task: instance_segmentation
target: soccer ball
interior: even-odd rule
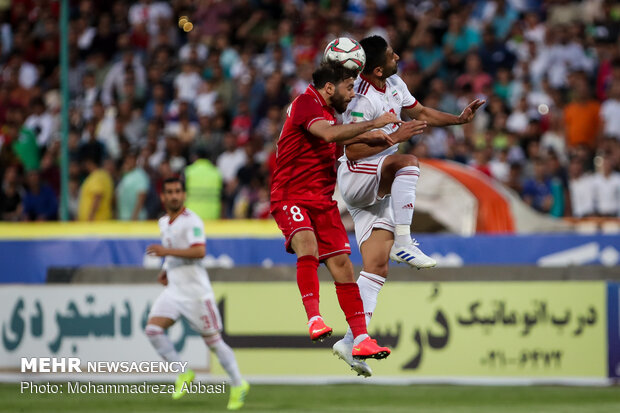
[[[344,37],[340,37],[329,43],[326,48],[324,54],[324,61],[334,61],[342,64],[345,68],[360,71],[363,69],[366,61],[366,56],[364,50],[358,42],[350,38]]]

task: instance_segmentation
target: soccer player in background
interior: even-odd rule
[[[412,121],[400,124],[396,123],[384,126],[382,130],[390,136],[394,144],[388,141],[371,146],[361,142],[347,143],[338,170],[338,184],[343,198],[354,221],[357,242],[363,259],[363,267],[358,282],[368,324],[375,308],[378,294],[387,276],[389,259],[405,263],[415,268],[429,268],[436,265],[436,261],[426,255],[417,247],[418,243],[411,238],[410,229],[413,215],[417,183],[420,173],[419,164],[416,156],[397,153],[399,143],[411,139],[413,130],[422,122],[430,126],[443,126],[467,123],[473,120],[476,110],[485,102],[477,99],[472,102],[457,116],[423,106],[412,96],[403,80],[396,74],[399,57],[381,36],[363,38],[360,43],[366,54],[366,64],[354,87],[356,94],[343,116],[343,124],[356,124],[371,121],[387,111],[399,116],[404,112]],[[354,342],[349,330],[344,338],[333,346],[334,353],[344,360],[359,374],[369,377],[372,373],[366,363],[351,358],[350,353]]]
[[[333,330],[324,323],[319,310],[319,286],[317,269],[320,262],[324,262],[331,273],[335,283],[338,300],[354,337],[351,355],[357,358],[385,358],[391,353],[388,348],[378,346],[367,334],[363,306],[355,280],[353,266],[348,256],[350,249],[348,237],[341,221],[336,202],[332,198],[336,182],[336,143],[366,142],[372,145],[384,142],[388,136],[381,131],[363,134],[368,131],[393,123],[401,123],[394,114],[381,114],[372,120],[348,125],[336,125],[335,112],[343,113],[354,95],[353,86],[357,73],[336,63],[324,63],[312,74],[313,83],[291,103],[277,146],[276,166],[272,177],[271,200],[271,212],[285,237],[287,252],[297,254],[297,282],[308,319],[310,337],[313,341],[325,339]]]
[[[147,246],[147,253],[165,258],[163,269],[158,277],[158,281],[166,286],[151,308],[145,332],[149,340],[157,352],[167,361],[181,361],[165,331],[182,316],[187,320],[193,329],[200,333],[203,339],[230,377],[231,391],[228,404],[228,410],[236,410],[242,407],[250,386],[241,376],[233,350],[224,342],[220,334],[222,323],[213,291],[206,270],[200,263],[205,254],[204,222],[192,211],[184,207],[186,195],[184,184],[179,178],[169,178],[164,181],[161,200],[167,214],[158,221],[162,238],[162,245],[155,244]],[[173,399],[178,399],[185,394],[184,385],[192,381],[196,375],[189,369],[177,378]]]

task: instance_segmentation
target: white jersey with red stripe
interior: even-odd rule
[[[168,287],[175,294],[192,297],[212,293],[212,288],[206,270],[199,259],[183,258],[172,256],[166,256],[163,267],[167,271]],[[182,212],[171,221],[168,215],[161,218],[158,222],[162,238],[162,245],[167,248],[184,249],[197,245],[205,245],[204,224],[201,218],[191,210],[184,208]]]
[[[356,80],[354,86],[356,94],[352,101],[349,104],[346,111],[343,116],[343,123],[352,123],[376,119],[384,113],[389,112],[393,113],[400,118],[402,108],[412,108],[417,104],[417,100],[412,96],[403,80],[398,75],[394,75],[388,78],[383,89],[377,88],[361,74]],[[398,143],[380,153],[369,157],[365,159],[373,159],[398,152]],[[388,124],[380,129],[389,134],[395,131],[399,127],[395,124]],[[339,159],[342,163],[347,160],[346,155],[344,155]]]

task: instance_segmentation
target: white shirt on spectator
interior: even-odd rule
[[[518,133],[523,133],[526,129],[529,123],[529,118],[525,112],[515,110],[515,111],[510,114],[507,119],[506,124],[507,130],[511,132]]]
[[[232,152],[223,152],[217,159],[216,163],[217,167],[221,174],[224,182],[227,183],[235,179],[239,170],[246,162],[247,157],[246,153],[241,147]]]
[[[36,132],[37,132],[37,143],[39,147],[43,147],[47,145],[51,139],[54,128],[54,118],[49,112],[45,112],[40,115],[32,114],[25,120],[24,126]]]
[[[218,95],[216,91],[210,91],[201,93],[196,97],[195,104],[196,110],[199,116],[206,116],[211,117],[215,115],[215,111],[214,106]]]
[[[123,61],[122,60],[115,63],[110,69],[105,78],[102,89],[102,101],[105,106],[109,106],[114,102],[113,95],[114,89],[118,95],[122,94],[125,77],[125,70]],[[134,72],[135,85],[137,90],[145,90],[147,85],[146,74],[144,67],[140,61],[139,57],[134,56],[132,64],[132,68]]]
[[[495,158],[490,160],[488,164],[492,177],[501,182],[505,184],[508,180],[510,171],[510,165],[507,161],[503,161],[499,159]]]
[[[594,175],[593,180],[594,197],[597,214],[620,216],[620,173],[613,172],[607,177],[598,173]]]
[[[208,56],[209,51],[206,45],[201,43],[195,44],[186,43],[179,51],[179,58],[181,62],[185,62],[190,60],[191,53],[192,49],[195,49],[197,58],[201,62],[206,60]]]
[[[427,147],[429,155],[434,158],[441,158],[445,156],[447,149],[448,132],[443,128],[432,128],[432,132],[423,134],[422,138]]]
[[[114,107],[106,109],[103,119],[97,124],[96,131],[97,139],[104,144],[107,153],[112,159],[116,160],[120,158],[121,150],[118,135],[116,131],[116,122],[117,112]]]
[[[35,65],[25,61],[21,65],[19,71],[19,82],[20,86],[26,89],[29,89],[35,86],[37,82],[39,77],[38,72]]]
[[[602,103],[600,111],[600,116],[604,122],[604,135],[606,136],[613,137],[620,140],[620,100],[614,99],[609,99]]]
[[[572,209],[572,215],[575,217],[582,217],[594,214],[594,199],[593,176],[590,174],[584,174],[575,179],[570,179],[568,184]]]
[[[152,35],[158,34],[159,28],[158,22],[160,18],[167,19],[171,18],[174,12],[168,2],[161,2],[155,2],[150,4],[138,3],[131,6],[129,10],[129,20],[131,25],[134,25],[146,22],[148,31]]]
[[[194,102],[197,96],[199,88],[202,82],[201,76],[194,72],[186,73],[181,72],[175,77],[174,84],[175,88],[177,92],[177,98],[184,101],[189,102]]]

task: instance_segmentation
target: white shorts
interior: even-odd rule
[[[394,220],[391,196],[387,195],[382,198],[378,196],[382,165],[387,155],[361,162],[341,161],[338,171],[338,183],[339,189],[355,224],[356,239],[359,247],[368,239],[373,228],[379,228],[394,232]]]
[[[203,335],[212,335],[221,331],[222,327],[221,319],[214,294],[207,294],[200,297],[185,297],[174,293],[170,288],[166,288],[158,297],[150,310],[149,317],[162,317],[169,318],[176,321],[181,315],[185,318],[193,329]]]

